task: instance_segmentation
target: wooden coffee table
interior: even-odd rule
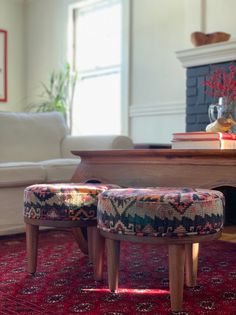
[[[72,153],[80,157],[81,161],[71,181],[84,181],[90,179],[97,179],[118,184],[122,186],[159,186],[184,186],[208,188],[213,188],[221,186],[231,186],[236,187],[236,150],[184,150],[162,149],[144,149],[140,150],[102,150],[80,151],[73,151]]]
[[[72,182],[79,182],[93,179],[116,184],[126,187],[131,186],[165,186],[174,187],[183,186],[205,188],[211,189],[224,186],[236,187],[236,150],[184,150],[162,149],[136,149],[134,150],[101,150],[73,151],[72,153],[80,157],[81,161],[72,179]],[[81,233],[78,232],[79,236],[76,241],[81,242],[81,246],[86,246],[86,241]]]

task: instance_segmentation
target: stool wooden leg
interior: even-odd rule
[[[191,287],[196,286],[197,278],[198,263],[199,243],[194,243],[192,244],[185,244],[185,282],[186,286]]]
[[[108,284],[110,291],[115,292],[118,290],[118,281],[119,271],[120,251],[120,241],[116,240],[108,239],[106,239],[107,249],[107,258],[108,278]]]
[[[97,227],[94,226],[88,226],[87,229],[88,245],[88,254],[90,263],[94,263],[94,248],[93,233],[93,229]]]
[[[101,281],[103,277],[102,277],[104,261],[105,242],[105,238],[101,236],[99,231],[96,227],[93,231],[94,249],[94,280],[99,281]]]
[[[170,288],[171,308],[172,312],[177,312],[182,311],[183,296],[184,276],[184,271],[185,249],[185,245],[180,244],[182,245],[169,245],[169,276]]]
[[[88,253],[88,243],[86,239],[85,239],[83,234],[80,228],[78,227],[74,227],[70,229],[72,229],[72,232],[76,241],[77,242],[80,249],[83,253],[87,255]]]
[[[38,236],[39,226],[26,223],[26,247],[28,263],[27,266],[27,271],[32,274],[36,272],[37,265],[37,261],[38,243]]]

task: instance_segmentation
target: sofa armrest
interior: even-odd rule
[[[117,149],[131,149],[135,146],[134,145],[132,141],[128,136],[118,135],[111,135],[105,136],[66,136],[63,140],[61,146],[61,153],[63,158],[73,157],[77,158],[70,152],[73,150],[88,150]]]

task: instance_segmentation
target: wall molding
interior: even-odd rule
[[[16,3],[24,4],[26,0],[11,0],[11,2]],[[9,0],[9,2],[10,2],[10,1]]]
[[[177,57],[185,68],[208,64],[212,64],[217,63],[229,61],[236,60],[236,40],[229,41],[223,42],[218,43],[205,45],[197,47],[176,52]]]
[[[152,116],[176,115],[185,115],[186,110],[186,106],[184,101],[182,102],[175,102],[161,103],[154,105],[134,105],[130,106],[129,111],[129,117],[131,118],[135,117]]]

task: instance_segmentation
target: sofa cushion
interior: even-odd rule
[[[62,140],[68,132],[63,118],[60,114],[55,112],[47,113],[24,113],[0,112],[0,145],[1,149],[0,154],[0,162],[32,161],[34,162],[49,159],[61,158],[60,145]]]
[[[80,162],[80,159],[55,159],[51,160],[41,161],[40,164],[45,168],[46,176],[46,181],[47,183],[52,182],[66,182],[70,181],[76,169]]]
[[[9,187],[23,185],[28,185],[34,183],[43,183],[45,180],[45,170],[43,166],[37,163],[25,162],[21,162],[13,163],[15,162],[11,163],[0,163],[0,187]]]

